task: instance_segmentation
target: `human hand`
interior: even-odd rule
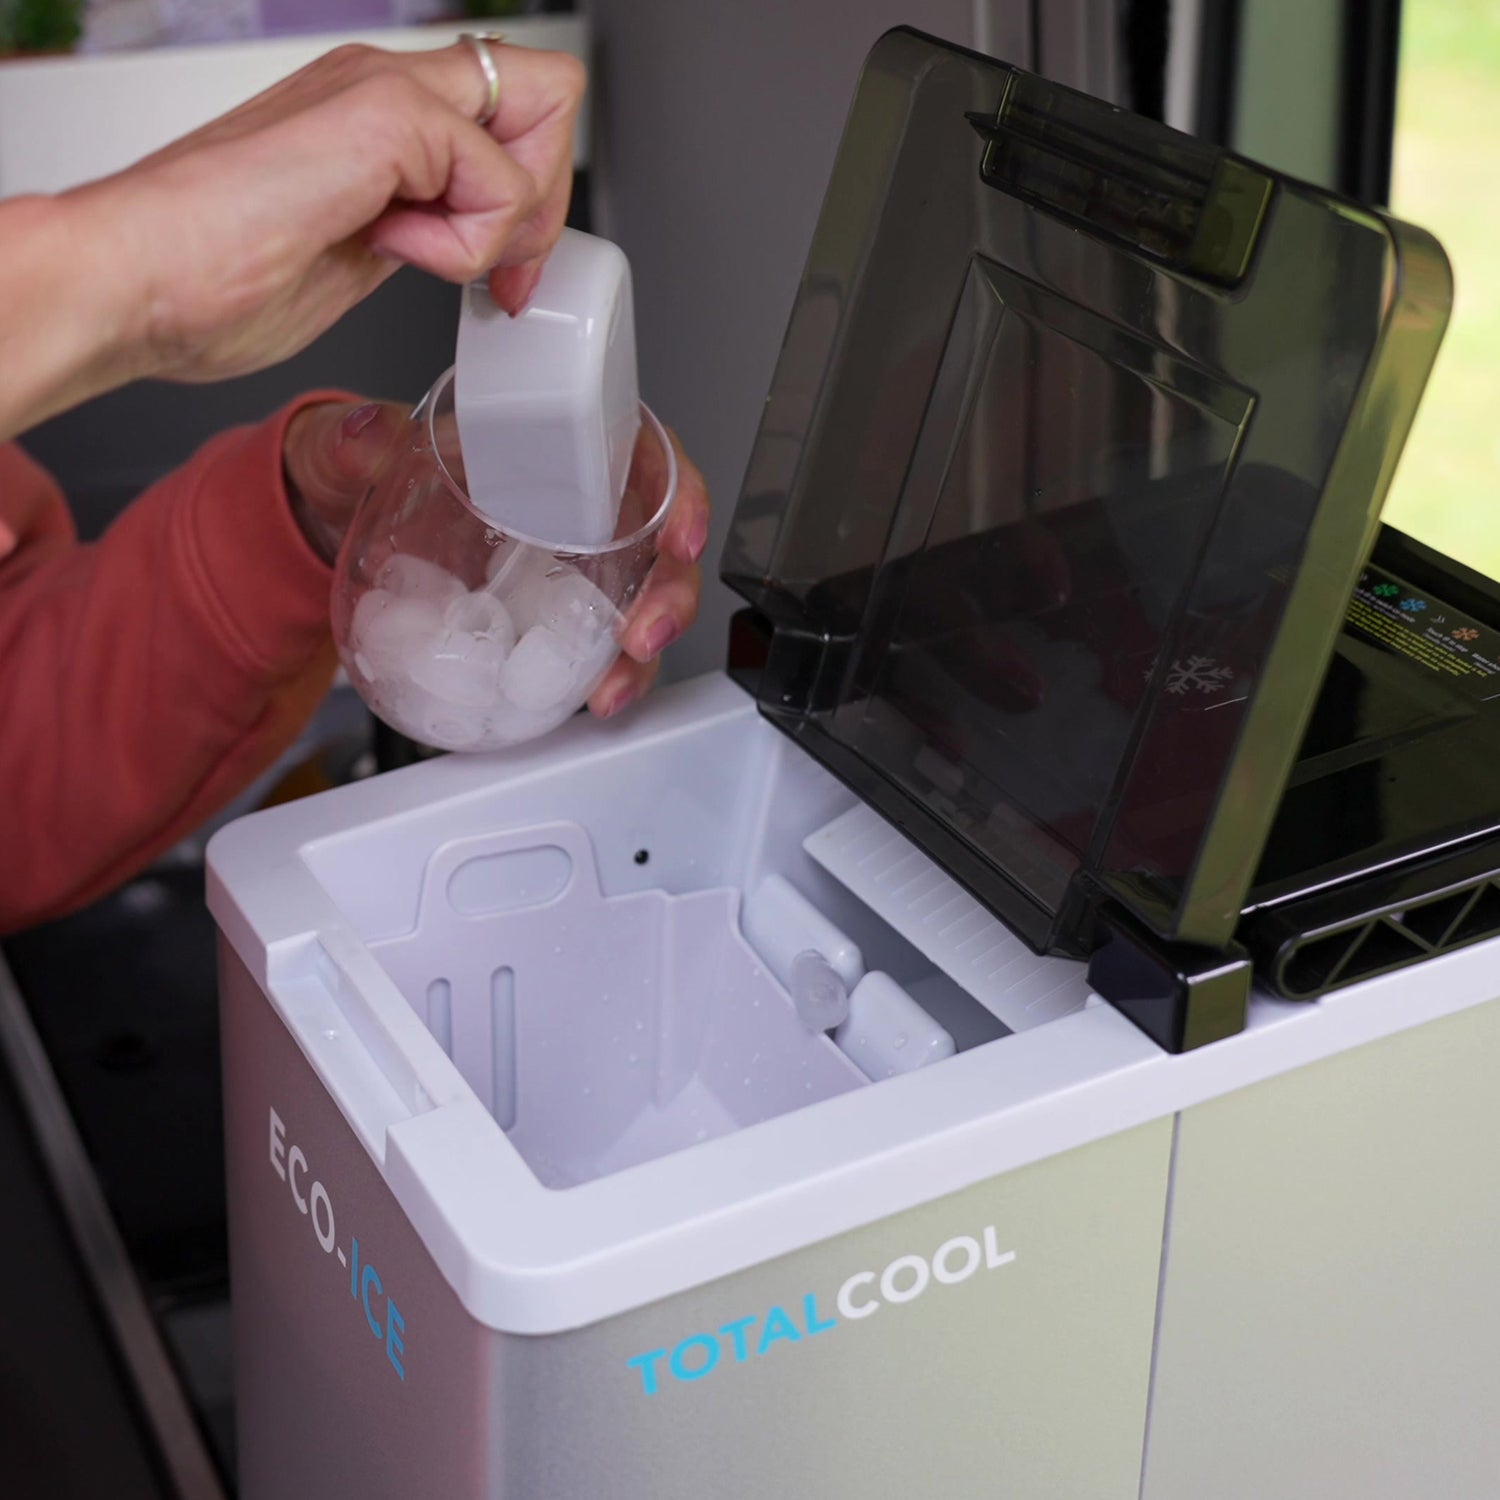
[[[283,450],[284,470],[293,511],[310,542],[327,561],[335,557],[344,532],[407,419],[407,409],[393,403],[356,404],[325,402],[301,409],[288,425]],[[661,534],[657,559],[621,639],[621,653],[588,702],[599,717],[611,717],[644,695],[658,674],[660,653],[694,622],[702,593],[700,561],[708,538],[709,504],[703,477],[672,435],[678,468],[678,488],[673,507]]]
[[[589,700],[590,710],[603,719],[625,710],[651,687],[660,668],[660,653],[692,624],[698,613],[702,583],[700,560],[707,543],[710,514],[708,495],[702,475],[683,450],[675,434],[670,434],[676,454],[678,481],[676,497],[660,536],[657,559],[621,638],[621,653]]]
[[[283,476],[292,513],[309,544],[328,563],[335,561],[346,529],[409,417],[409,408],[392,402],[349,403],[326,401],[303,407],[292,416],[283,439]]]
[[[296,353],[406,262],[458,283],[489,273],[495,299],[514,314],[525,305],[565,219],[571,185],[573,128],[585,81],[582,67],[569,55],[487,44],[500,78],[498,110],[485,127],[475,123],[489,97],[485,75],[469,44],[401,55],[361,46],[341,47],[220,119],[127,170],[62,196],[76,233],[109,244],[123,303],[135,310],[124,324],[132,372],[188,381],[216,380],[264,367]]]

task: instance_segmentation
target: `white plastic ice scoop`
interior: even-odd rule
[[[560,546],[596,546],[612,539],[639,426],[638,383],[630,270],[624,253],[610,241],[565,229],[545,266],[530,306],[515,319],[496,306],[482,282],[466,287],[459,326],[453,395],[470,502],[503,531]]]

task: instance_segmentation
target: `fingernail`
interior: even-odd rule
[[[341,424],[341,432],[345,438],[354,439],[362,432],[378,417],[381,408],[379,403],[373,402],[357,407],[346,415]]]
[[[677,623],[670,618],[664,617],[656,622],[649,630],[646,637],[645,645],[647,660],[653,659],[677,638],[679,631]]]
[[[524,295],[519,304],[516,315],[521,316],[527,311],[534,301],[538,290],[543,268],[538,266],[531,275],[530,280]]]
[[[696,521],[688,539],[687,548],[691,561],[698,562],[707,544],[709,528],[709,522],[707,516],[702,516]]]
[[[603,717],[607,719],[613,718],[631,705],[637,697],[637,689],[633,686],[627,686],[618,693],[606,708]]]
[[[501,269],[491,273],[490,289],[494,301],[513,319],[518,319],[524,314],[534,298],[540,272],[527,272],[525,268],[520,266]]]

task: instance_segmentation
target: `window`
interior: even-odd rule
[[[1453,319],[1384,512],[1386,521],[1493,577],[1500,577],[1500,193],[1495,186],[1500,180],[1500,0],[1404,0],[1391,202],[1394,213],[1437,234],[1453,260],[1457,290]]]

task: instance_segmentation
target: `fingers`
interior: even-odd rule
[[[518,316],[531,301],[541,276],[547,255],[555,244],[565,221],[571,184],[570,178],[566,181],[561,197],[545,202],[535,215],[518,231],[501,263],[489,274],[489,290],[495,303],[514,316]]]
[[[649,691],[659,671],[659,660],[643,665],[622,654],[616,661],[589,701],[588,707],[596,716],[606,719],[614,717],[635,703]]]
[[[701,574],[696,565],[685,564],[665,555],[657,560],[644,591],[632,610],[620,640],[622,651],[640,663],[652,662],[696,620],[701,590]]]
[[[584,66],[569,54],[493,43],[487,45],[499,79],[498,109],[485,128],[502,145],[528,139],[533,144],[524,164],[536,168],[564,153],[571,164],[574,122],[587,84]],[[468,42],[460,42],[441,49],[398,54],[371,48],[353,49],[366,54],[360,66],[366,70],[395,66],[405,71],[465,117],[476,121],[488,103],[488,81]]]
[[[505,242],[481,270],[497,265],[507,269],[491,281],[492,295],[509,311],[518,313],[533,292],[543,264],[566,220],[573,176],[573,137],[587,77],[581,64],[567,54],[487,44],[500,80],[498,108],[483,130],[504,149],[507,159],[532,181],[534,206],[523,218],[500,221],[506,229]],[[409,76],[468,119],[476,119],[488,101],[488,84],[469,44],[461,43],[453,47],[398,57],[374,52],[387,63],[364,61],[362,66],[379,70],[388,65],[409,70]],[[481,226],[472,232],[483,236],[489,226]]]
[[[519,316],[527,307],[534,297],[545,263],[544,259],[534,259],[518,266],[498,266],[488,274],[488,288],[493,302],[513,317]]]
[[[288,426],[282,450],[287,477],[311,503],[323,506],[358,503],[405,422],[408,409],[392,401],[357,404],[326,402],[300,409]]]
[[[488,102],[488,82],[467,41],[436,49],[400,53],[357,43],[340,45],[166,149],[175,153],[184,143],[230,138],[248,132],[374,77],[399,75],[411,78],[467,120],[477,120]],[[567,54],[490,43],[489,48],[500,79],[499,107],[486,128],[502,144],[525,137],[542,126],[544,139],[556,140],[556,125],[567,129],[566,151],[571,162],[572,129],[587,80],[582,64]]]
[[[534,292],[544,262],[566,221],[573,180],[573,146],[577,117],[586,84],[585,70],[573,57],[558,53],[518,55],[518,48],[492,48],[500,75],[500,107],[487,128],[538,185],[541,206],[516,236],[498,277],[491,278],[491,291],[498,304],[515,314],[521,310]],[[520,265],[515,273],[507,268]]]
[[[707,487],[700,471],[684,450],[675,432],[667,430],[675,451],[678,473],[677,495],[662,534],[660,551],[682,563],[695,564],[699,562],[707,545],[710,519],[710,508]]]
[[[446,205],[399,206],[385,210],[368,231],[367,244],[380,255],[416,266],[453,283],[464,284],[482,275],[508,250],[521,206],[514,200],[495,208],[456,213]]]
[[[331,560],[358,505],[374,479],[406,420],[406,407],[390,402],[355,404],[324,402],[298,410],[288,425],[283,442],[283,470],[294,515],[313,546]]]
[[[499,260],[531,248],[516,244],[518,233],[542,204],[534,179],[496,142],[475,123],[465,120],[409,79],[382,76],[359,85],[354,128],[359,135],[387,152],[392,166],[386,207],[369,230],[367,241],[378,253],[409,262],[451,281],[464,282],[483,274]]]
[[[677,494],[662,533],[658,557],[643,592],[632,610],[621,640],[622,651],[640,664],[652,662],[695,621],[701,594],[701,571],[698,564],[706,545],[709,523],[709,502],[703,477],[669,428],[668,433],[676,453],[678,472]]]
[[[698,467],[688,458],[675,434],[669,431],[678,461],[678,493],[662,535],[658,559],[621,637],[621,654],[589,701],[590,710],[606,719],[621,712],[646,693],[658,673],[661,653],[690,627],[696,618],[701,596],[702,577],[699,562],[707,543],[710,511],[706,486]]]
[[[405,262],[461,284],[501,266],[522,268],[501,278],[502,302],[514,309],[528,293],[566,218],[583,69],[569,56],[490,45],[501,80],[499,109],[485,128],[475,123],[488,98],[488,84],[471,45],[403,54],[360,46],[340,48],[192,135],[85,190],[94,204],[114,207],[111,236],[126,252],[114,257],[134,267],[133,313],[121,335],[132,370],[184,379],[216,379],[261,368],[298,351]]]
[[[286,162],[300,158],[311,175],[328,152],[360,151],[363,163],[328,196],[337,200],[364,200],[365,221],[371,246],[387,258],[408,261],[452,281],[472,280],[498,265],[531,265],[528,293],[565,221],[572,182],[573,135],[586,78],[581,64],[567,54],[488,44],[501,80],[500,107],[485,128],[475,123],[488,99],[488,84],[470,45],[463,43],[432,51],[396,53],[356,44],[340,47],[213,123],[147,160],[158,166],[208,146],[252,145],[264,133],[266,152],[285,176]],[[309,114],[321,122],[321,129],[305,129]],[[271,149],[270,131],[284,139],[279,149]]]

